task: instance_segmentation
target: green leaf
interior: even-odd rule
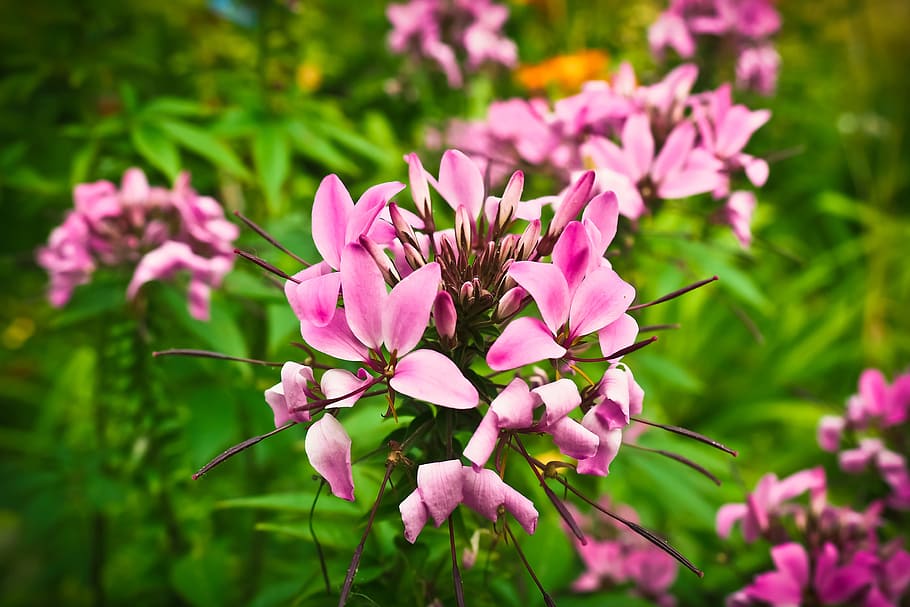
[[[229,568],[229,561],[227,555],[219,551],[197,556],[189,556],[179,559],[171,569],[171,583],[180,595],[191,604],[197,606],[223,605],[227,603],[226,591],[229,586],[226,582]]]
[[[239,158],[229,146],[211,135],[205,130],[197,126],[188,123],[171,120],[163,120],[158,124],[170,137],[192,151],[209,160],[214,164],[237,177],[250,180],[251,175]]]
[[[252,149],[253,157],[260,183],[263,189],[270,212],[277,215],[280,211],[282,187],[289,173],[290,167],[290,154],[288,141],[282,130],[273,124],[266,124],[259,129],[254,137]]]
[[[295,492],[291,493],[279,493],[222,500],[216,504],[216,508],[246,508],[298,512],[308,513],[312,507],[315,492]],[[325,490],[316,507],[316,513],[333,514],[346,514],[361,515],[361,509],[356,505],[346,501],[335,498]]]
[[[287,124],[287,132],[295,148],[304,156],[331,170],[348,173],[355,176],[360,172],[358,166],[348,159],[346,155],[340,151],[327,140],[315,132],[308,126],[299,121],[293,121]]]
[[[175,144],[159,129],[152,124],[140,122],[130,131],[131,139],[138,152],[151,164],[162,171],[171,181],[175,180],[180,170],[180,154]]]
[[[203,116],[209,113],[208,109],[196,101],[174,97],[158,97],[145,105],[142,109],[142,114],[147,115],[155,115],[155,114],[168,116],[191,117]]]

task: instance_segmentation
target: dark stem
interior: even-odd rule
[[[451,515],[448,518],[448,525],[450,544],[450,549],[452,561],[452,572],[457,607],[465,607],[463,584],[458,563],[455,541],[453,521]]]
[[[266,361],[241,357],[237,357],[217,352],[193,349],[169,349],[162,351],[156,351],[151,354],[155,357],[170,356],[182,356],[208,358],[221,360],[241,362],[273,367],[281,367],[285,363]]]
[[[708,279],[702,280],[665,295],[655,300],[648,302],[631,306],[627,309],[630,311],[644,308],[668,301],[710,283],[718,280],[718,276],[715,275]]]
[[[297,422],[290,422],[265,434],[250,438],[228,449],[216,457],[204,466],[192,476],[193,480],[197,480],[213,468],[235,455],[276,434],[291,427],[297,425]]]
[[[541,594],[547,607],[557,607],[554,601],[543,587],[542,584],[534,572],[531,566],[527,560],[508,524],[505,524],[504,527],[519,557]]]
[[[667,330],[679,329],[681,325],[677,323],[670,323],[668,324],[664,324],[646,325],[639,328],[639,333],[644,333],[656,331]]]
[[[626,446],[644,451],[658,454],[683,464],[702,474],[718,486],[721,486],[721,481],[712,473],[702,466],[691,460],[677,453],[658,449],[654,449],[631,443],[625,443]]]
[[[326,483],[324,478],[320,478],[320,483],[313,501],[309,514],[308,524],[311,537],[317,550],[326,592],[327,595],[331,595],[331,586],[324,554],[320,543],[316,535],[313,525],[314,512],[321,492]]]
[[[578,362],[601,362],[610,361],[643,348],[658,340],[658,336],[653,336],[647,339],[637,342],[631,345],[616,351],[607,356],[594,358],[571,357],[567,356],[568,359]]]
[[[239,249],[234,249],[234,253],[239,256],[252,262],[266,270],[282,278],[299,284],[301,281],[289,275],[275,266],[264,260],[250,253],[248,253]]]
[[[280,251],[288,255],[300,263],[305,267],[309,267],[311,264],[282,245],[272,236],[262,228],[237,210],[232,213],[236,216],[260,236]]]
[[[351,590],[353,582],[363,551],[365,543],[373,524],[377,510],[381,501],[386,487],[396,463],[393,461],[388,461],[386,465],[386,471],[376,499],[372,507],[366,527],[359,543],[354,553],[346,575],[339,600],[338,607],[344,607]]]
[[[645,420],[638,417],[629,418],[634,421],[662,429],[689,438],[691,438],[725,452],[735,457],[738,455],[738,452],[720,443],[701,434],[691,430],[677,426],[662,424]]]

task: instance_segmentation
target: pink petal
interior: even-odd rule
[[[568,416],[564,416],[551,425],[547,426],[546,430],[552,437],[560,452],[567,456],[582,460],[594,456],[597,452],[599,444],[599,437],[581,424]]]
[[[606,326],[598,332],[599,343],[603,356],[609,356],[616,352],[633,344],[638,334],[639,327],[637,321],[631,316],[627,314],[623,314],[617,319]],[[620,361],[622,356],[610,360],[614,362]]]
[[[701,169],[689,169],[669,175],[657,188],[658,196],[665,199],[678,199],[712,191],[722,183],[722,176],[717,171]]]
[[[564,191],[554,215],[548,227],[547,234],[551,236],[557,236],[570,221],[574,220],[590,200],[592,190],[595,180],[595,173],[591,171],[585,171]]]
[[[512,487],[506,484],[504,489],[505,497],[504,505],[506,509],[519,523],[528,534],[532,534],[535,532],[539,516],[538,512],[534,507],[533,502]]]
[[[281,373],[282,384],[288,410],[307,404],[308,400],[307,395],[308,385],[316,382],[310,367],[289,361],[282,366]],[[290,417],[296,421],[310,421],[310,411],[305,409],[295,413],[290,413]]]
[[[432,350],[415,350],[397,362],[394,375],[388,382],[394,390],[417,399],[453,409],[467,409],[476,407],[479,398],[476,389],[463,375],[461,371],[452,360],[440,353]]]
[[[399,504],[399,508],[404,528],[404,532],[405,538],[409,543],[413,544],[421,531],[426,524],[428,519],[428,513],[417,488],[409,496]]]
[[[301,335],[307,344],[319,351],[339,359],[351,361],[369,361],[369,351],[352,332],[348,325],[344,309],[338,309],[331,321],[323,327],[317,326],[301,320]]]
[[[594,197],[587,206],[582,216],[582,221],[585,225],[590,221],[597,229],[600,237],[592,254],[601,257],[615,236],[618,225],[619,210],[617,196],[611,191],[606,191]]]
[[[447,150],[443,155],[440,166],[438,188],[440,193],[455,211],[460,205],[465,207],[472,218],[477,218],[480,214],[485,199],[483,177],[479,169],[469,157],[457,150]]]
[[[531,391],[541,398],[546,408],[544,423],[545,427],[550,427],[581,404],[581,397],[577,387],[571,380],[564,378],[535,388]]]
[[[328,481],[333,494],[346,500],[354,501],[352,472],[351,465],[351,440],[341,424],[331,415],[325,414],[316,422],[312,424],[308,430],[305,441],[305,449],[308,459],[315,470]]]
[[[342,250],[346,244],[345,235],[348,218],[354,207],[353,200],[341,180],[336,175],[330,174],[323,179],[315,195],[312,211],[312,234],[317,249],[327,263],[334,269],[339,269]]]
[[[297,306],[294,310],[300,319],[318,326],[326,326],[333,318],[338,307],[338,299],[341,288],[341,274],[337,272],[332,272],[300,283],[290,288],[294,290]]]
[[[402,280],[392,289],[382,310],[382,330],[383,340],[389,352],[397,352],[400,357],[409,352],[417,345],[427,328],[432,307],[438,291],[441,278],[440,265],[434,261],[417,270]]]
[[[587,232],[581,222],[571,221],[566,227],[557,241],[552,252],[552,263],[559,268],[563,275],[567,284],[569,295],[573,294],[583,279],[588,268],[590,252]]]
[[[627,310],[635,296],[635,289],[623,280],[612,269],[600,268],[589,274],[581,284],[576,292],[571,304],[569,315],[570,339],[598,331],[616,320]]]
[[[753,185],[757,187],[761,187],[765,185],[769,176],[769,165],[764,159],[751,157],[745,164],[745,168],[746,176]]]
[[[764,601],[772,605],[784,607],[792,605],[797,606],[802,604],[802,587],[788,577],[775,571],[756,576],[754,582],[744,590],[749,598]]]
[[[463,454],[478,469],[484,466],[495,449],[496,444],[499,438],[499,427],[497,414],[490,409],[478,425],[464,449]]]
[[[606,371],[598,387],[598,393],[603,396],[603,401],[594,408],[599,419],[609,430],[626,427],[630,420],[629,387],[628,376],[624,370],[616,366]]]
[[[284,286],[284,291],[288,302],[298,319],[304,320],[304,309],[309,305],[307,301],[309,294],[305,286],[301,287],[300,285],[310,280],[333,272],[331,267],[323,261],[306,268],[292,276],[296,280],[286,280]]]
[[[357,241],[360,236],[369,232],[376,218],[391,198],[405,188],[405,184],[398,182],[389,182],[372,186],[364,192],[350,213],[345,227],[344,244]]]
[[[802,545],[795,543],[790,543],[776,546],[771,549],[771,556],[778,570],[790,579],[796,582],[801,587],[807,586],[809,582],[809,557]]]
[[[596,168],[605,168],[628,177],[634,181],[637,181],[636,168],[621,148],[605,137],[593,135],[583,145],[583,155],[590,157]]]
[[[369,375],[365,369],[361,368],[356,375],[344,369],[329,369],[323,375],[320,381],[322,392],[327,399],[332,399],[353,393],[350,397],[326,405],[325,409],[352,407],[363,394],[363,390],[357,390],[372,382],[373,378]]]
[[[431,209],[431,200],[425,171],[417,153],[406,154],[405,159],[409,167],[409,179],[412,198],[418,211],[424,214],[429,214]]]
[[[560,268],[554,264],[526,261],[519,261],[511,264],[507,274],[528,292],[537,304],[543,319],[553,335],[557,334],[566,321],[569,315],[569,291],[567,281]]]
[[[128,205],[133,204],[139,204],[144,202],[148,199],[150,190],[146,176],[142,170],[138,168],[130,168],[124,174],[121,183],[120,194],[124,204]]]
[[[497,415],[499,428],[521,429],[530,427],[533,422],[533,411],[541,402],[539,396],[531,391],[525,381],[520,378],[514,378],[491,403],[490,408]]]
[[[742,150],[754,132],[770,119],[770,112],[766,110],[752,111],[741,105],[735,105],[727,111],[717,129],[717,135],[715,153],[722,158],[729,158]]]
[[[441,525],[463,499],[463,485],[462,466],[460,460],[448,460],[419,465],[417,473],[417,487],[421,498],[430,516],[437,527]]]
[[[346,246],[342,254],[340,271],[343,297],[348,324],[353,334],[365,345],[374,350],[379,350],[382,343],[382,314],[387,305],[388,294],[380,271],[372,257],[359,243],[353,243]]]
[[[622,443],[622,429],[609,430],[599,419],[594,408],[586,413],[582,419],[581,425],[600,438],[597,449],[593,456],[578,461],[576,471],[581,474],[604,476],[609,475],[609,466],[618,453]]]
[[[654,163],[651,173],[654,182],[661,183],[670,175],[680,171],[693,147],[696,134],[695,127],[691,122],[685,121],[676,126],[668,137]]]
[[[748,510],[746,504],[742,503],[736,503],[732,504],[724,504],[718,511],[716,517],[716,531],[718,536],[725,539],[729,537],[732,530],[733,525],[745,517]]]
[[[452,296],[446,291],[439,291],[436,294],[433,304],[433,317],[437,332],[441,337],[450,339],[454,338],[457,325],[457,314]]]
[[[486,361],[490,368],[497,371],[513,369],[542,360],[560,358],[566,353],[566,349],[554,341],[552,334],[543,322],[533,317],[522,317],[512,321],[490,347],[487,354]]]
[[[627,119],[622,132],[622,142],[625,153],[630,163],[633,173],[628,175],[632,181],[637,182],[649,172],[654,156],[654,142],[649,119],[645,114],[634,114]]]
[[[462,467],[462,478],[463,503],[477,513],[494,522],[498,519],[498,508],[505,502],[505,484],[499,476],[493,470],[487,469],[476,470],[471,467]]]

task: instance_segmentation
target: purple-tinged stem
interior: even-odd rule
[[[308,524],[311,537],[317,550],[326,592],[327,595],[331,595],[331,586],[324,555],[321,544],[316,535],[313,525],[313,521],[316,505],[321,494],[322,490],[326,483],[325,479],[321,477],[320,483],[313,501],[309,514]]]
[[[635,343],[603,357],[590,358],[586,358],[570,356],[565,357],[569,359],[578,362],[603,362],[612,360],[631,353],[645,347],[658,340],[658,336],[652,336],[652,337]]]
[[[448,525],[450,544],[450,549],[452,561],[452,571],[456,602],[458,607],[465,607],[463,584],[459,568],[455,542],[453,521],[451,515],[448,518]]]
[[[721,486],[721,481],[712,473],[702,466],[691,460],[677,453],[658,449],[654,449],[631,443],[625,443],[625,446],[661,455],[685,465],[702,474],[718,486]]]
[[[677,323],[670,323],[668,324],[664,324],[646,325],[639,328],[639,333],[653,332],[655,331],[670,330],[679,329],[681,325]]]
[[[204,466],[192,476],[193,480],[197,480],[213,468],[240,452],[255,445],[263,440],[272,436],[297,424],[297,422],[291,422],[264,434],[247,439],[241,443],[228,449],[216,457]]]
[[[293,277],[266,261],[250,253],[248,253],[239,249],[234,249],[235,254],[248,260],[268,271],[282,278],[299,284],[301,281]]]
[[[311,410],[320,407],[338,402],[365,391],[374,385],[381,382],[385,379],[383,376],[373,377],[373,380],[362,386],[361,386],[350,392],[336,397],[310,401],[304,404],[293,407],[289,409],[289,413],[294,413]]]
[[[279,250],[288,255],[300,263],[305,267],[309,267],[311,264],[282,245],[272,236],[257,224],[236,210],[232,213],[259,235]]]
[[[662,424],[655,422],[645,420],[638,417],[630,417],[633,421],[660,428],[664,430],[690,438],[709,445],[715,448],[725,452],[735,457],[738,456],[738,452],[724,445],[697,432],[684,428],[678,426]]]
[[[386,471],[377,496],[372,507],[368,520],[366,528],[354,553],[346,575],[339,600],[338,607],[344,607],[351,590],[353,582],[363,551],[365,543],[373,524],[376,514],[387,484],[396,465],[395,461],[389,460],[386,465]]]
[[[506,523],[504,527],[520,559],[537,587],[541,593],[547,607],[557,607],[554,601],[546,591],[527,560],[516,539]]]
[[[718,276],[715,275],[708,279],[702,280],[672,292],[652,301],[631,306],[628,309],[629,311],[642,309],[648,307],[671,300],[705,285],[718,280]]]
[[[565,486],[568,490],[594,508],[627,527],[667,553],[694,573],[699,577],[704,577],[704,572],[699,569],[677,550],[665,540],[646,528],[607,510],[595,502],[591,500],[569,484],[566,480],[559,477],[554,477],[558,481]]]
[[[170,349],[162,351],[156,351],[151,354],[155,357],[170,356],[182,356],[208,358],[222,360],[248,363],[272,367],[280,367],[285,363],[266,361],[241,357],[237,357],[216,352],[210,351],[191,349]]]

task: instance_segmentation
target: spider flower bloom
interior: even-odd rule
[[[77,185],[74,192],[75,206],[62,225],[52,232],[48,245],[37,252],[37,260],[51,275],[49,298],[54,306],[64,306],[77,285],[87,283],[95,269],[106,266],[134,268],[127,290],[128,299],[134,299],[142,285],[153,280],[171,280],[177,273],[190,275],[188,293],[191,316],[203,320],[208,318],[211,288],[218,286],[233,264],[233,242],[239,234],[236,226],[226,220],[220,205],[212,198],[197,195],[189,184],[189,174],[181,173],[172,190],[150,186],[143,172],[133,167],[124,174],[120,188],[106,181]]]

